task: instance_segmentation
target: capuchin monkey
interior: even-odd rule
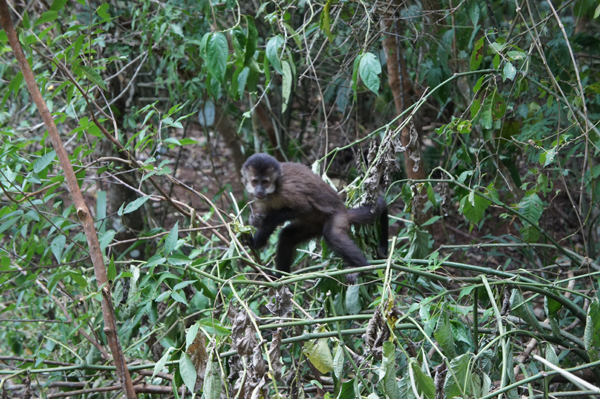
[[[281,230],[275,261],[277,270],[288,273],[294,258],[294,250],[297,245],[312,238],[322,236],[335,253],[341,257],[349,267],[357,267],[369,265],[367,259],[348,234],[349,226],[373,223],[380,217],[381,230],[378,251],[378,257],[386,257],[388,246],[388,222],[387,205],[383,197],[378,200],[373,213],[369,205],[347,209],[337,192],[306,166],[299,163],[280,163],[272,156],[265,154],[254,154],[242,166],[242,178],[246,189],[255,199],[255,207],[249,221],[257,230],[253,237],[246,240],[251,248],[258,249],[264,246],[277,226],[287,221],[292,222]],[[346,281],[350,284],[356,284],[357,273],[346,275]]]

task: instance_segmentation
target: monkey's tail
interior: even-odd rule
[[[379,198],[373,212],[371,211],[372,207],[370,205],[366,205],[356,208],[348,209],[348,220],[350,224],[360,225],[365,224],[375,223],[379,217],[381,230],[380,233],[380,240],[378,248],[378,254],[380,258],[387,257],[388,243],[388,219],[387,204],[383,198]]]

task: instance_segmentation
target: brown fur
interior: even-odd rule
[[[383,200],[379,199],[374,213],[369,206],[365,206],[348,210],[336,191],[304,165],[297,163],[279,163],[271,156],[264,154],[255,154],[246,161],[242,170],[245,185],[250,194],[256,197],[254,212],[251,218],[251,224],[259,228],[250,243],[252,248],[259,248],[265,245],[269,237],[277,226],[288,220],[292,222],[282,229],[279,238],[276,260],[277,269],[289,273],[294,255],[294,249],[298,244],[322,235],[331,248],[350,266],[364,266],[369,264],[364,255],[348,235],[350,224],[360,224],[373,223],[380,215],[382,226],[379,254],[384,255],[387,251],[387,206]],[[351,274],[346,276],[348,283],[355,283],[357,275]]]

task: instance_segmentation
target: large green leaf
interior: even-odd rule
[[[456,355],[454,340],[453,338],[451,324],[447,313],[443,313],[438,323],[437,328],[434,334],[436,340],[442,348],[444,354],[449,358],[454,358]]]
[[[478,69],[482,62],[484,57],[484,43],[485,37],[482,37],[475,43],[473,51],[471,55],[470,65],[470,69],[473,71]]]
[[[174,226],[169,233],[165,239],[164,245],[165,255],[167,255],[171,253],[175,248],[178,238],[178,222],[176,222]]]
[[[186,352],[182,352],[179,363],[179,371],[184,383],[188,389],[192,392],[194,392],[197,375],[196,370],[192,361],[190,357]]]
[[[396,380],[396,363],[395,359],[396,351],[395,345],[391,342],[387,341],[383,343],[383,356],[381,366],[379,373],[379,380],[383,382],[383,387],[386,395],[391,399],[400,399],[400,394]]]
[[[47,167],[53,161],[56,156],[56,152],[53,150],[46,154],[36,160],[33,166],[33,171],[38,174]]]
[[[328,340],[325,338],[315,340],[306,342],[303,349],[307,357],[313,366],[318,369],[322,373],[327,373],[333,370],[333,359],[330,351],[328,345]]]
[[[444,389],[447,399],[451,399],[457,396],[463,396],[463,394],[468,394],[468,383],[471,378],[468,378],[469,370],[469,361],[470,354],[466,353],[451,360],[450,365],[450,370],[447,371],[444,385]]]
[[[359,65],[358,69],[361,79],[366,86],[373,92],[378,95],[378,91],[380,86],[380,80],[379,76],[382,70],[380,62],[374,54],[369,52],[362,55]]]
[[[255,25],[254,18],[250,16],[246,16],[247,28],[246,46],[244,60],[244,65],[248,65],[253,58],[257,48],[258,37],[258,33]]]
[[[414,379],[417,391],[422,398],[429,399],[435,399],[435,395],[436,391],[434,382],[433,378],[426,374],[419,366],[416,360],[411,359],[410,366],[412,369]]]
[[[282,66],[283,77],[282,82],[282,97],[283,99],[282,112],[286,112],[290,99],[292,90],[293,82],[293,76],[292,71],[290,65],[287,61],[283,61]]]
[[[526,196],[520,201],[519,206],[520,213],[527,217],[535,222],[538,222],[544,209],[542,201],[536,193],[531,194]]]
[[[224,84],[224,81],[227,63],[228,49],[227,40],[224,34],[217,32],[212,35],[208,40],[206,47],[206,57],[208,68],[211,74],[219,83]]]
[[[460,204],[459,210],[468,220],[474,224],[478,224],[483,217],[487,208],[491,203],[490,201],[486,199],[474,194],[474,191],[469,194],[461,199]]]
[[[279,56],[279,51],[285,42],[283,38],[279,35],[270,38],[267,42],[266,49],[266,55],[270,63],[277,72],[281,74],[283,73],[282,71],[281,62]]]

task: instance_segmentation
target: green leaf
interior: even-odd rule
[[[116,272],[116,268],[113,256],[111,256],[109,263],[109,265],[107,271],[107,277],[109,281],[114,281],[116,277],[117,273]]]
[[[100,239],[99,242],[100,246],[100,250],[104,253],[109,244],[113,241],[112,240],[116,234],[116,231],[112,229],[100,235]]]
[[[66,244],[66,238],[65,236],[61,234],[54,238],[52,242],[51,243],[51,250],[56,259],[58,263],[62,263],[62,254]]]
[[[493,59],[492,61],[492,65],[495,70],[497,70],[499,67],[501,59],[499,54],[496,54]]]
[[[527,217],[537,223],[540,217],[543,211],[543,204],[541,200],[537,194],[534,193],[524,197],[520,202],[518,206],[521,214]]]
[[[33,169],[34,173],[38,174],[47,167],[53,161],[56,156],[56,152],[53,150],[46,154],[36,160],[33,166]]]
[[[469,10],[469,14],[474,27],[476,27],[478,24],[479,19],[480,15],[480,10],[479,5],[475,2],[473,2]]]
[[[482,37],[476,42],[475,42],[473,51],[471,55],[470,65],[470,69],[473,71],[478,69],[482,62],[484,57],[483,48],[484,50],[484,37]]]
[[[199,330],[199,325],[196,321],[189,329],[186,335],[186,350],[188,349],[195,339],[197,334]]]
[[[290,98],[292,89],[293,77],[292,71],[290,65],[287,61],[283,61],[283,66],[282,70],[283,74],[282,85],[282,97],[283,99],[282,112],[286,112]]]
[[[352,315],[357,314],[362,310],[362,305],[360,299],[360,285],[351,285],[346,292],[345,303],[348,314]]]
[[[321,30],[325,33],[330,42],[333,42],[334,36],[332,35],[330,23],[330,9],[332,4],[334,0],[328,0],[323,9],[321,16],[320,26]]]
[[[344,358],[344,350],[341,343],[335,347],[336,348],[333,361],[333,372],[335,377],[339,380],[341,380],[343,375],[345,359]]]
[[[594,324],[590,316],[586,316],[586,324],[584,334],[584,346],[587,351],[591,351],[593,344],[594,328]]]
[[[23,75],[21,71],[19,71],[13,78],[9,84],[7,89],[8,89],[5,93],[3,97],[2,102],[0,105],[0,109],[2,109],[3,108],[5,103],[10,96],[12,92],[17,93],[21,86],[23,79]],[[0,33],[4,33],[6,32],[2,31]]]
[[[0,234],[2,233],[14,225],[20,218],[18,217],[14,217],[9,219],[0,226]]]
[[[218,363],[208,361],[206,370],[202,396],[201,399],[219,399],[221,395],[221,389],[222,379],[219,372],[220,368]]]
[[[446,373],[446,377],[444,385],[444,389],[447,399],[451,399],[457,396],[462,396],[463,393],[468,394],[467,386],[462,386],[470,380],[469,366],[470,354],[466,353],[451,360],[450,365],[450,370]]]
[[[551,363],[557,366],[559,365],[559,359],[554,348],[551,344],[547,344],[546,347],[546,354],[545,358]],[[546,366],[546,371],[552,371],[552,369],[548,366]]]
[[[176,223],[169,233],[165,239],[164,246],[164,250],[167,255],[169,254],[174,250],[177,243],[178,237],[178,222],[176,222]]]
[[[486,129],[490,129],[493,127],[492,104],[492,102],[490,98],[486,98],[481,108],[480,115],[480,120],[483,128]]]
[[[379,75],[382,71],[380,62],[374,54],[369,52],[362,55],[358,68],[361,79],[368,88],[378,96],[378,92],[380,84],[380,80]]]
[[[462,198],[460,202],[459,212],[461,212],[470,222],[474,224],[478,224],[483,217],[486,209],[492,203],[486,199],[474,194],[472,191],[470,194]]]
[[[387,341],[383,343],[383,355],[381,365],[379,372],[379,381],[383,381],[383,389],[386,395],[391,399],[399,399],[400,395],[396,379],[395,345],[391,342]]]
[[[245,89],[249,73],[250,73],[250,69],[249,67],[245,67],[237,74],[237,78],[235,74],[234,73],[234,77],[236,84],[237,82],[237,93],[240,98],[242,97]]]
[[[143,196],[145,197],[141,197],[130,203],[126,206],[123,212],[123,214],[127,214],[135,211],[148,201],[150,198],[150,196]]]
[[[68,272],[68,274],[69,278],[70,276],[80,288],[84,288],[87,286],[87,282],[85,278],[81,275],[79,271],[75,272],[76,271],[72,271]]]
[[[210,32],[206,32],[208,33],[205,33],[200,41],[199,46],[199,53],[202,58],[206,59],[206,50],[208,41],[212,35],[212,33]],[[234,42],[235,43],[235,39]],[[235,48],[235,44],[234,45]]]
[[[545,151],[540,154],[540,158],[539,160],[543,165],[545,167],[552,163],[557,154],[557,148],[555,147],[547,151]]]
[[[333,370],[333,359],[330,351],[328,345],[328,341],[325,337],[320,339],[314,340],[306,342],[303,349],[307,357],[313,366],[318,369],[322,373],[327,373]]]
[[[503,80],[504,81],[507,79],[513,81],[516,75],[517,70],[516,69],[510,62],[506,62],[505,66],[504,66],[502,74]]]
[[[107,90],[105,83],[102,78],[95,69],[92,68],[84,65],[79,65],[78,69],[79,68],[91,82],[99,86],[102,90]]]
[[[524,222],[525,226],[520,229],[519,230],[519,231],[522,236],[523,240],[530,243],[534,243],[538,241],[540,237],[540,233],[538,229]]]
[[[481,76],[477,81],[473,89],[474,93],[477,93],[481,88],[483,83],[486,76]]]
[[[354,387],[355,383],[355,379],[354,378],[342,383],[342,386],[339,394],[336,399],[354,399],[359,397],[361,397],[356,395]]]
[[[412,369],[416,387],[418,392],[422,398],[429,399],[435,399],[436,395],[435,396],[436,391],[433,378],[428,375],[420,368],[418,364],[415,360],[411,359],[410,366]]]
[[[506,109],[507,107],[506,102],[502,96],[496,91],[493,96],[492,111],[492,115],[494,119],[495,120],[499,119],[503,116],[505,115]]]
[[[246,16],[247,28],[247,34],[246,47],[244,61],[244,65],[248,65],[248,64],[253,58],[257,48],[258,34],[253,17],[249,16]]]
[[[192,361],[190,357],[186,352],[182,352],[179,363],[179,368],[180,374],[184,383],[188,389],[192,392],[194,392],[197,375],[196,370]]]
[[[266,47],[266,55],[270,63],[277,72],[281,74],[283,73],[282,71],[281,62],[279,56],[279,50],[285,42],[283,38],[279,35],[270,38],[267,42]]]
[[[536,317],[528,303],[524,299],[521,293],[518,289],[513,289],[511,295],[510,300],[510,304],[512,312],[517,316],[524,320],[528,324],[533,327],[540,332],[542,331],[542,327],[539,321]]]
[[[360,63],[360,61],[363,55],[361,54],[355,58],[353,65],[352,84],[352,89],[354,93],[354,97],[356,101],[357,94],[358,78],[358,71]]]
[[[588,311],[586,327],[585,332],[588,336],[585,341],[586,347],[586,351],[593,347],[593,348],[600,349],[600,304],[597,297],[590,304]]]
[[[54,20],[58,17],[58,15],[57,11],[46,11],[41,15],[39,19],[38,18],[33,26],[37,26],[44,23],[50,22]]]
[[[479,111],[481,108],[481,103],[478,99],[474,99],[470,108],[471,118],[474,119],[477,115]]]
[[[206,55],[208,68],[211,74],[216,80],[224,85],[224,81],[227,63],[228,49],[227,40],[224,34],[219,32],[213,34],[208,41],[206,49]]]
[[[109,12],[108,14],[109,4],[107,3],[105,3],[98,7],[98,8],[96,11],[101,18],[106,22],[110,21],[111,18]]]
[[[28,12],[25,12],[23,18],[23,27],[26,29],[30,29],[31,27],[31,22],[29,17]]]
[[[173,347],[169,347],[165,353],[157,363],[155,364],[153,373],[152,377],[153,379],[155,375],[163,370],[169,358],[170,352],[174,349]]]
[[[521,60],[526,58],[526,53],[522,51],[518,51],[512,50],[514,51],[509,51],[508,50],[507,55],[511,61]]]
[[[177,292],[173,291],[172,291],[170,296],[171,296],[172,299],[187,306],[188,306],[188,303],[184,297],[184,296]]]
[[[456,355],[454,340],[452,333],[451,324],[448,317],[447,313],[444,313],[440,318],[436,331],[434,333],[434,337],[441,347],[445,356],[449,358],[453,358],[457,356]]]

